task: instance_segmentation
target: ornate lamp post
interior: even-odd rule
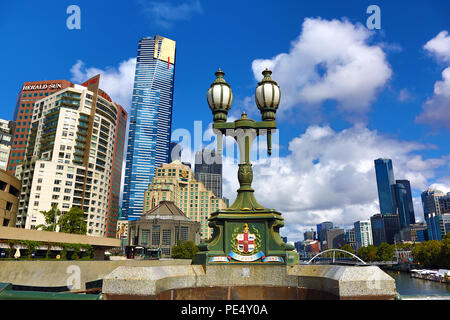
[[[280,213],[273,209],[266,209],[255,200],[254,191],[251,186],[253,178],[252,165],[250,161],[250,150],[252,141],[258,136],[267,135],[267,143],[269,156],[272,149],[272,134],[276,129],[275,115],[280,102],[281,92],[279,86],[271,77],[271,71],[267,69],[263,71],[264,77],[255,90],[255,97],[256,103],[262,115],[262,122],[257,122],[248,118],[244,112],[239,120],[232,122],[226,122],[228,113],[233,102],[233,95],[230,85],[226,83],[223,72],[219,69],[215,74],[216,79],[207,92],[207,100],[213,114],[214,123],[213,127],[218,137],[218,153],[222,154],[223,135],[232,136],[238,143],[240,155],[238,178],[240,185],[235,202],[227,209],[212,213],[208,225],[214,229],[211,243],[200,245],[200,252],[196,254],[194,261],[198,264],[294,264],[298,264],[299,260],[293,246],[284,243],[279,234],[279,229],[285,225]]]

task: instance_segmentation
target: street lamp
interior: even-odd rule
[[[271,77],[272,72],[266,68],[262,73],[264,77],[258,84],[255,90],[255,100],[263,120],[258,122],[248,118],[244,111],[241,118],[231,122],[227,122],[227,116],[233,102],[233,94],[230,86],[224,79],[225,73],[220,69],[215,73],[216,77],[207,92],[207,101],[213,115],[213,129],[217,136],[217,149],[219,156],[222,152],[223,135],[229,136],[235,139],[239,147],[240,159],[238,173],[239,187],[236,199],[229,208],[219,210],[211,214],[208,226],[214,229],[212,241],[206,244],[201,244],[194,260],[195,264],[264,263],[298,264],[298,255],[294,250],[294,246],[283,243],[278,230],[284,226],[284,220],[279,212],[273,209],[268,209],[259,204],[254,195],[254,190],[251,186],[253,179],[253,172],[250,157],[251,142],[258,136],[267,135],[267,146],[269,155],[271,154],[272,146],[271,136],[273,131],[277,129],[275,119],[281,96],[281,89]]]

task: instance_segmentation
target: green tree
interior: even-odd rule
[[[378,245],[376,256],[376,261],[392,261],[394,256],[394,246],[389,244],[385,242],[382,242],[379,247]]]
[[[362,247],[358,250],[357,255],[359,257],[364,261],[368,262],[375,261],[376,261],[377,249],[378,248],[372,245],[367,246],[369,247]]]
[[[66,213],[59,218],[58,224],[60,228],[60,232],[75,234],[80,234],[85,235],[87,230],[87,225],[84,219],[84,212],[78,207],[74,206]]]
[[[351,253],[354,253],[354,251],[350,244],[346,244],[339,249],[347,251]]]
[[[193,241],[187,241],[183,242],[179,240],[177,244],[172,249],[172,258],[179,259],[193,259],[195,255],[198,251],[198,247],[195,245]]]
[[[58,219],[61,215],[61,211],[56,207],[58,206],[54,206],[48,211],[40,211],[40,213],[44,215],[45,220],[45,224],[41,224],[37,226],[36,225],[36,229],[40,229],[44,231],[55,231],[56,227],[58,224]]]

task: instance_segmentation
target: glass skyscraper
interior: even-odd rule
[[[175,41],[159,36],[149,37],[141,39],[139,43],[130,119],[124,188],[122,207],[124,217],[131,220],[139,218],[142,214],[144,194],[152,180],[156,168],[168,162],[169,148],[171,133],[175,64]]]
[[[394,195],[392,191],[392,187],[395,183],[392,163],[392,159],[375,159],[375,166],[376,176],[378,191],[379,201],[381,214],[396,214],[396,208]]]

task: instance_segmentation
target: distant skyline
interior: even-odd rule
[[[379,158],[391,158],[396,177],[410,180],[416,219],[423,219],[420,194],[432,185],[445,192],[450,192],[450,94],[450,3],[446,1],[317,1],[240,1],[214,2],[202,0],[168,1],[133,0],[112,3],[107,1],[77,1],[81,11],[81,30],[68,30],[66,8],[73,2],[62,0],[31,5],[27,2],[8,1],[0,3],[0,32],[2,36],[1,65],[0,94],[2,103],[0,118],[11,121],[18,93],[23,83],[29,81],[64,79],[79,83],[98,73],[102,74],[102,88],[118,103],[130,112],[136,59],[136,44],[142,37],[160,35],[177,41],[177,54],[172,131],[183,129],[195,136],[194,121],[202,121],[203,133],[213,120],[206,101],[206,91],[214,80],[214,72],[221,68],[234,93],[234,103],[230,112],[231,119],[238,117],[244,109],[251,118],[260,121],[260,115],[254,102],[254,90],[265,66],[273,70],[272,78],[280,85],[282,94],[277,119],[279,135],[278,153],[283,166],[269,169],[255,162],[253,187],[257,199],[262,205],[279,210],[286,220],[286,226],[279,231],[291,241],[301,240],[305,231],[324,221],[330,221],[339,226],[351,226],[354,221],[367,219],[379,211],[375,172],[373,161]],[[230,165],[225,157],[223,164],[223,195],[233,202],[238,186],[236,164]],[[367,30],[367,7],[373,4],[380,6],[381,29]],[[212,140],[202,143],[198,139],[189,146],[194,153],[209,145]]]

